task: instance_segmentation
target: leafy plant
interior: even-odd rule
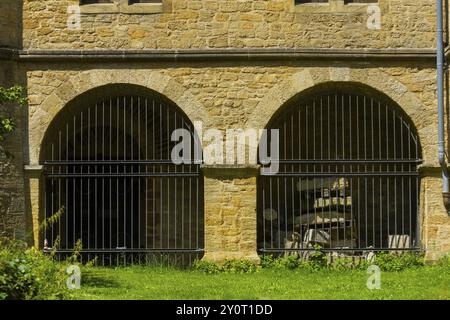
[[[26,105],[28,99],[23,96],[23,88],[17,85],[10,88],[4,88],[0,86],[0,105],[7,103],[16,103],[22,106]],[[10,117],[5,117],[0,115],[0,141],[4,139],[4,135],[10,133],[14,131],[15,125],[14,120]]]
[[[72,251],[72,255],[67,258],[67,262],[71,264],[76,264],[80,260],[81,254],[83,247],[81,239],[78,239],[76,243],[75,244],[74,248]]]
[[[9,299],[64,299],[70,296],[65,284],[66,275],[64,265],[56,262],[52,258],[33,248],[28,248],[24,242],[2,238],[0,241],[0,300]]]
[[[193,268],[194,270],[209,274],[216,274],[222,271],[220,267],[220,266],[215,263],[209,261],[201,260],[196,260],[195,262],[194,260]]]
[[[261,267],[264,268],[271,268],[275,267],[275,266],[278,261],[278,259],[272,255],[264,255],[260,257],[261,261]]]
[[[323,268],[327,267],[328,263],[327,257],[325,253],[323,251],[321,246],[317,244],[315,245],[314,246],[314,250],[310,253],[308,258],[302,265],[304,268],[312,270],[319,270]]]
[[[59,222],[61,218],[65,211],[65,207],[63,206],[61,206],[59,210],[55,213],[43,221],[40,226],[39,225],[40,230],[45,230],[48,228],[49,228]]]
[[[295,255],[290,255],[279,259],[280,260],[275,263],[275,267],[282,267],[291,270],[297,269],[297,268],[301,267],[301,266],[303,262]]]
[[[450,272],[450,254],[446,254],[448,255],[445,255],[435,262],[435,264],[436,266],[445,268],[449,270]]]
[[[395,272],[402,271],[406,269],[419,267],[424,266],[424,259],[423,255],[419,254],[411,253],[393,254],[393,253],[382,252],[377,254],[376,253],[374,264],[378,266],[383,271],[391,271]]]
[[[256,264],[248,260],[242,259],[238,259],[240,260],[226,260],[222,267],[223,271],[231,273],[251,273],[256,272],[257,268]]]
[[[357,270],[367,270],[368,267],[371,263],[365,259],[361,257],[360,258],[344,257],[337,257],[339,258],[334,258],[329,265],[330,268],[337,270],[348,270],[352,269]]]

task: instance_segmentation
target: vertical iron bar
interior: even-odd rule
[[[393,234],[397,234],[398,231],[397,226],[397,179],[395,175],[394,178],[394,227],[395,233]],[[394,159],[397,159],[396,140],[396,121],[395,112],[393,109],[393,135],[394,155]],[[395,164],[393,165],[394,169],[394,172],[397,172],[397,165]]]
[[[132,164],[130,167],[131,174],[130,185],[130,244],[131,248],[134,249],[134,192],[134,179],[133,175],[134,171],[134,167]],[[130,98],[130,146],[131,150],[130,151],[131,161],[135,160],[134,159],[134,133],[133,128],[134,118],[134,114],[133,110],[134,106],[134,99],[132,95]],[[134,258],[132,253],[131,256],[131,263],[134,264]]]
[[[83,203],[83,196],[84,198],[83,189],[83,185],[84,179],[80,179],[80,237],[82,245],[84,248],[83,229],[83,210],[84,212]],[[83,124],[83,111],[81,111],[80,120],[80,161],[84,160],[83,155],[83,137],[84,133]],[[83,173],[83,165],[80,165],[80,173]]]

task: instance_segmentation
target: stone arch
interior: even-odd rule
[[[289,99],[268,118],[266,128],[279,130],[279,152],[274,156],[281,160],[270,175],[261,171],[258,183],[258,251],[282,250],[288,248],[282,239],[291,239],[301,249],[308,248],[309,234],[317,225],[315,218],[318,213],[321,217],[339,215],[346,226],[341,230],[332,226],[334,222],[325,227],[321,219],[326,236],[320,240],[328,249],[357,248],[391,248],[396,245],[393,239],[403,237],[409,248],[419,248],[418,216],[420,205],[420,179],[418,168],[422,158],[422,150],[415,126],[411,119],[399,105],[385,94],[361,82],[340,80],[343,76],[336,81],[325,81],[303,90]],[[270,168],[261,161],[262,168]],[[310,223],[308,219],[313,216]]]
[[[120,263],[122,258],[132,261],[158,247],[161,254],[168,248],[179,255],[173,259],[182,264],[188,263],[183,257],[183,251],[195,247],[200,251],[203,247],[203,182],[199,165],[188,163],[176,164],[171,157],[173,148],[178,143],[170,138],[175,130],[187,130],[189,134],[189,147],[194,145],[194,126],[184,111],[173,101],[155,91],[139,85],[119,82],[95,87],[72,99],[57,112],[46,130],[40,150],[40,162],[43,166],[40,199],[43,204],[40,221],[44,221],[62,209],[59,221],[44,231],[46,242],[51,248],[59,238],[62,250],[72,250],[79,238],[87,250],[94,250],[101,260],[113,264]],[[114,255],[104,254],[104,250],[113,251]],[[189,193],[183,191],[190,187]],[[123,253],[124,248],[131,251]],[[180,209],[189,206],[189,210]]]
[[[342,67],[318,67],[316,68],[306,69],[295,74],[271,89],[260,102],[249,119],[248,126],[251,128],[265,128],[269,122],[280,109],[292,99],[316,87],[322,86],[327,84],[340,83],[356,84],[362,87],[366,87],[382,94],[399,106],[405,114],[409,117],[412,124],[417,130],[422,147],[426,146],[427,149],[423,150],[423,155],[424,163],[429,164],[434,164],[435,160],[435,154],[434,149],[437,133],[432,123],[424,123],[424,113],[429,111],[432,120],[433,110],[427,110],[421,101],[412,93],[408,89],[405,85],[382,71],[378,69],[362,69]]]
[[[204,108],[189,91],[185,86],[173,78],[157,71],[139,70],[89,70],[77,74],[73,76],[50,94],[47,97],[40,105],[34,106],[31,110],[29,120],[29,164],[34,165],[39,164],[41,146],[44,140],[45,135],[52,121],[65,106],[78,97],[91,90],[104,86],[114,84],[125,84],[139,86],[157,92],[178,106],[192,122],[197,121],[205,122],[207,118],[207,113]]]

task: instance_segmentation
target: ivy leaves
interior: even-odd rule
[[[27,98],[23,96],[23,88],[17,85],[10,88],[6,88],[0,87],[0,105],[8,103],[14,103],[18,104],[23,107],[27,102]],[[14,131],[15,125],[14,120],[10,117],[5,117],[2,115],[0,115],[0,141],[3,140],[5,135],[10,133]]]

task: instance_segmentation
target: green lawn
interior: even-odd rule
[[[383,272],[381,276],[381,290],[371,290],[366,288],[367,273],[363,271],[340,271],[326,270],[314,272],[303,270],[288,271],[290,270],[263,269],[251,274],[235,274],[225,273],[210,275],[195,271],[187,271],[149,267],[113,268],[94,268],[82,274],[82,288],[75,292],[75,299],[257,299],[450,299],[450,273],[448,268],[438,267],[424,267],[398,272]]]

